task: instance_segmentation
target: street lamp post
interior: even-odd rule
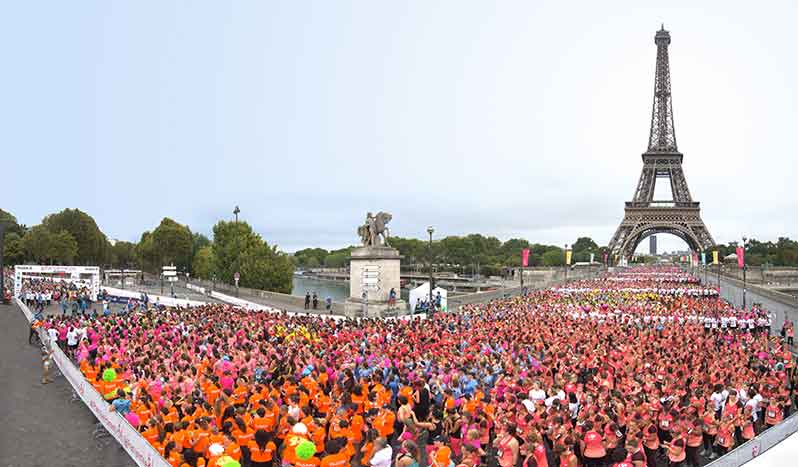
[[[430,313],[432,311],[433,303],[433,284],[432,253],[432,237],[434,232],[434,228],[430,225],[427,229],[427,233],[429,234],[429,304],[428,309]]]

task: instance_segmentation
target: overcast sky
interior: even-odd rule
[[[798,120],[796,2],[650,2],[431,1],[115,1],[9,2],[0,16],[0,103],[3,207],[31,226],[48,213],[75,206],[92,214],[108,237],[134,241],[166,215],[208,235],[217,219],[231,219],[233,207],[269,241],[290,252],[308,246],[341,247],[358,241],[354,229],[368,210],[393,212],[392,233],[424,238],[427,225],[435,225],[437,236],[480,232],[501,238],[524,237],[534,242],[564,244],[586,234],[607,245],[637,184],[648,139],[656,52],[653,35],[663,21],[672,36],[670,52],[676,135],[690,189],[715,240],[724,243],[746,235],[766,239],[798,234],[795,137]],[[660,237],[660,249],[682,248],[681,240]]]

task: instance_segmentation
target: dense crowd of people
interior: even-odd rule
[[[699,465],[730,450],[781,421],[794,410],[795,361],[786,344],[769,335],[770,317],[764,309],[737,310],[713,293],[687,293],[704,289],[697,281],[673,269],[653,268],[570,283],[567,288],[546,290],[435,314],[426,319],[352,320],[251,311],[215,303],[183,310],[142,307],[131,313],[95,316],[53,316],[42,323],[53,340],[62,344],[97,390],[174,466],[222,465],[220,459],[258,467],[390,467],[535,467]]]
[[[63,313],[71,312],[86,315],[94,303],[89,285],[81,282],[68,280],[57,280],[41,277],[43,278],[26,278],[22,280],[19,298],[33,310],[39,312],[53,303],[58,303]]]

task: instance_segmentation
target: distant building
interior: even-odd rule
[[[657,255],[657,240],[656,235],[652,235],[651,237],[650,235],[650,255]]]

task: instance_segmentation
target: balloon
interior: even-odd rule
[[[217,443],[214,443],[210,445],[208,449],[209,453],[213,456],[219,456],[224,452],[224,448],[221,444]]]
[[[304,423],[300,422],[295,425],[294,425],[292,429],[292,433],[302,435],[304,435],[308,433],[308,429],[306,425]]]
[[[311,458],[316,452],[316,447],[314,443],[308,440],[303,440],[295,449],[295,453],[300,460],[306,460]]]
[[[116,378],[116,372],[113,368],[109,368],[105,370],[104,370],[102,375],[102,379],[107,382],[113,382]]]
[[[228,456],[223,456],[216,461],[216,466],[221,467],[240,467],[240,463],[233,459],[232,457]]]

